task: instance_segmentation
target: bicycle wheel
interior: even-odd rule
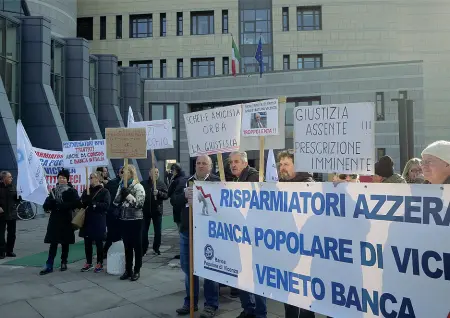
[[[35,217],[37,212],[35,208],[34,210],[33,207],[31,203],[26,201],[22,201],[17,207],[16,212],[17,210],[17,214],[20,220],[30,220],[34,218]]]

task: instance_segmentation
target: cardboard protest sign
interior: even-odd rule
[[[184,117],[189,147],[189,153],[192,158],[200,155],[208,155],[236,151],[239,149],[241,132],[241,124],[242,106],[240,104],[231,106],[210,109],[208,110],[184,114]]]
[[[123,159],[127,158],[134,159],[147,159],[147,153],[146,128],[105,128],[106,144],[106,148],[107,158],[112,159]]]
[[[255,136],[259,136],[278,135],[279,131],[278,126],[278,99],[272,99],[270,100],[266,100],[250,103],[243,104],[242,115],[242,137]]]
[[[49,191],[56,186],[57,180],[57,176],[59,172],[64,166],[64,156],[62,151],[54,151],[37,148],[33,147],[33,148],[41,163],[44,169],[48,188]],[[73,167],[71,168],[67,168],[70,172],[70,177],[69,181],[72,185],[78,192],[80,196],[86,188],[86,168],[79,168]]]
[[[108,160],[106,156],[106,141],[102,139],[100,140],[72,141],[63,142],[63,155],[64,167],[91,167],[106,166],[109,164]]]
[[[194,275],[331,317],[359,318],[366,317],[395,317],[446,318],[449,312],[450,278],[449,227],[450,217],[450,185],[369,184],[341,183],[336,186],[331,183],[242,183],[195,182],[193,195]]]
[[[146,132],[147,150],[153,150],[162,149],[173,148],[173,136],[172,123],[170,118],[165,120],[143,121],[137,122],[133,122],[129,123],[129,127],[134,128],[145,128]]]
[[[294,133],[295,163],[296,171],[303,171],[323,173],[356,173],[364,175],[370,175],[374,173],[375,153],[374,114],[374,103],[351,103],[349,104],[302,106],[294,108]]]

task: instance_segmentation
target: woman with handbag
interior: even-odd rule
[[[111,198],[109,191],[102,186],[101,179],[102,181],[100,172],[95,172],[90,175],[90,191],[89,195],[85,189],[81,198],[81,205],[85,210],[85,216],[84,223],[79,232],[79,236],[84,238],[85,251],[86,259],[86,263],[80,271],[85,272],[89,271],[94,268],[92,262],[93,254],[93,244],[95,241],[97,252],[97,263],[94,270],[95,273],[99,273],[103,271],[103,261],[104,257],[103,246],[103,240],[105,239],[106,231],[106,215],[110,204]]]
[[[58,244],[61,244],[62,250],[60,271],[66,271],[69,251],[69,245],[75,243],[75,239],[74,230],[72,226],[72,219],[73,211],[79,206],[79,197],[78,193],[69,182],[70,176],[70,171],[63,169],[57,174],[58,182],[45,201],[43,207],[45,211],[51,213],[49,219],[47,230],[44,242],[50,245],[48,257],[45,268],[40,273],[41,276],[53,272],[53,267],[54,261],[57,251]]]
[[[132,165],[128,165],[128,169],[124,168],[124,173],[115,198],[113,203],[120,208],[119,218],[121,223],[123,245],[124,243],[126,269],[124,274],[119,279],[124,280],[128,279],[135,281],[139,279],[140,275],[140,269],[142,265],[142,239],[143,217],[143,207],[145,200],[145,192],[144,188],[139,182],[137,175],[136,168]],[[133,253],[135,261],[134,270],[132,270],[133,262]],[[127,186],[124,186],[125,182]]]

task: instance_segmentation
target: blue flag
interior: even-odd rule
[[[264,64],[263,66],[263,59],[262,44],[261,37],[260,37],[258,46],[256,51],[255,58],[258,62],[259,63],[260,75],[260,79],[262,76]]]

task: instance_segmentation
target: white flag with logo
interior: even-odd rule
[[[278,174],[277,167],[274,155],[273,149],[270,149],[268,153],[268,155],[266,167],[266,182],[278,182]]]
[[[48,195],[47,185],[44,170],[38,157],[34,151],[30,141],[23,126],[21,121],[19,120],[17,124],[17,163],[18,169],[17,188],[19,193],[23,199],[42,205]],[[35,190],[40,195],[34,195]]]
[[[130,105],[129,108],[128,117],[127,128],[130,128],[133,123],[135,122],[134,117],[133,111]]]

